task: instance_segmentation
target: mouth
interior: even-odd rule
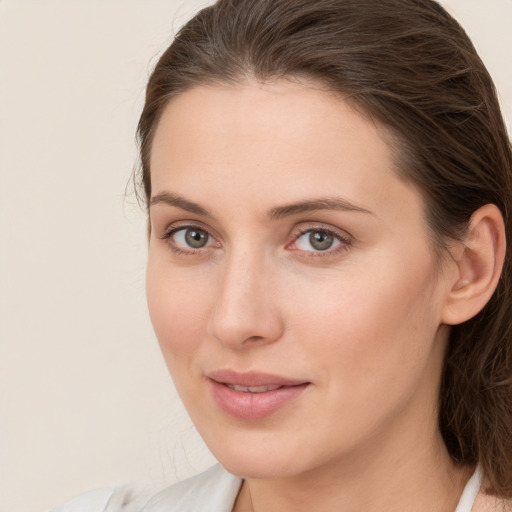
[[[207,375],[214,400],[219,408],[228,415],[242,420],[255,420],[262,419],[275,413],[286,406],[290,405],[310,386],[311,382],[293,379],[266,373],[255,372],[239,373],[232,370],[218,370]]]
[[[254,392],[261,392],[271,390],[270,388],[276,389],[280,387],[301,385],[307,382],[305,380],[293,379],[269,373],[253,371],[247,372],[239,372],[229,369],[215,370],[207,374],[208,378],[221,384],[235,388],[246,388],[244,389],[237,389],[237,391]]]
[[[283,386],[244,386],[224,383],[227,387],[236,391],[246,393],[262,393],[278,389]]]

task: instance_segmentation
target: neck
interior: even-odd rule
[[[378,435],[362,449],[346,456],[341,460],[334,460],[320,468],[305,473],[284,478],[260,479],[248,479],[244,483],[233,512],[304,512],[314,510],[318,512],[395,512],[400,511],[431,512],[453,512],[473,468],[455,465],[446,450],[434,421],[430,425],[420,424],[406,431],[415,433],[403,440],[403,427],[396,429],[395,436],[401,436],[393,440],[393,429],[389,430],[386,439]],[[431,443],[424,443],[429,438]]]

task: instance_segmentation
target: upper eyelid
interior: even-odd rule
[[[212,234],[211,230],[205,228],[199,225],[195,224],[188,224],[184,226],[178,226],[170,227],[166,230],[161,238],[171,238],[175,234],[181,231],[189,229],[197,229],[206,232],[209,237],[219,243],[217,237]]]
[[[335,229],[324,227],[309,227],[298,231],[297,236],[301,236],[309,232],[324,232],[332,234],[336,236],[339,236],[340,238],[348,238],[348,235],[344,237],[342,233],[338,232],[340,231]]]
[[[211,236],[217,240],[219,238],[215,230],[207,226],[205,226],[202,222],[193,220],[185,220],[181,221],[176,221],[168,224],[164,229],[161,238],[169,237],[171,234],[183,229],[197,228],[202,230],[206,232]]]
[[[293,229],[290,236],[293,236],[295,239],[304,234],[311,231],[324,231],[332,234],[338,237],[342,240],[353,240],[354,237],[346,230],[325,223],[312,221],[311,222],[307,222],[301,223]]]
[[[169,237],[170,236],[178,232],[189,229],[194,229],[194,228],[205,232],[210,236],[212,236],[209,230],[206,229],[198,225],[192,224],[184,226],[173,226],[168,228],[164,231],[163,238]]]

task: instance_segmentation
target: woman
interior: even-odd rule
[[[235,512],[391,510],[481,512],[499,505],[509,510],[512,491],[512,391],[510,343],[511,269],[506,247],[511,234],[512,154],[491,79],[462,28],[433,0],[222,0],[193,17],[160,59],[150,79],[139,127],[142,194],[149,213],[148,305],[155,330],[178,391],[196,427],[221,465],[156,495],[142,510],[150,512],[201,510]],[[125,510],[123,491],[104,490],[88,510]]]

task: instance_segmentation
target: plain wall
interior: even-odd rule
[[[41,512],[84,490],[113,483],[135,482],[147,491],[188,476],[213,462],[184,413],[160,355],[146,310],[144,283],[146,248],[144,215],[131,195],[125,198],[125,191],[136,156],[134,134],[143,99],[144,85],[155,57],[166,47],[176,29],[207,0],[0,0],[0,495],[0,512]],[[443,2],[466,27],[496,81],[508,119],[512,119],[512,72],[509,65],[512,52],[512,0],[448,0]]]

